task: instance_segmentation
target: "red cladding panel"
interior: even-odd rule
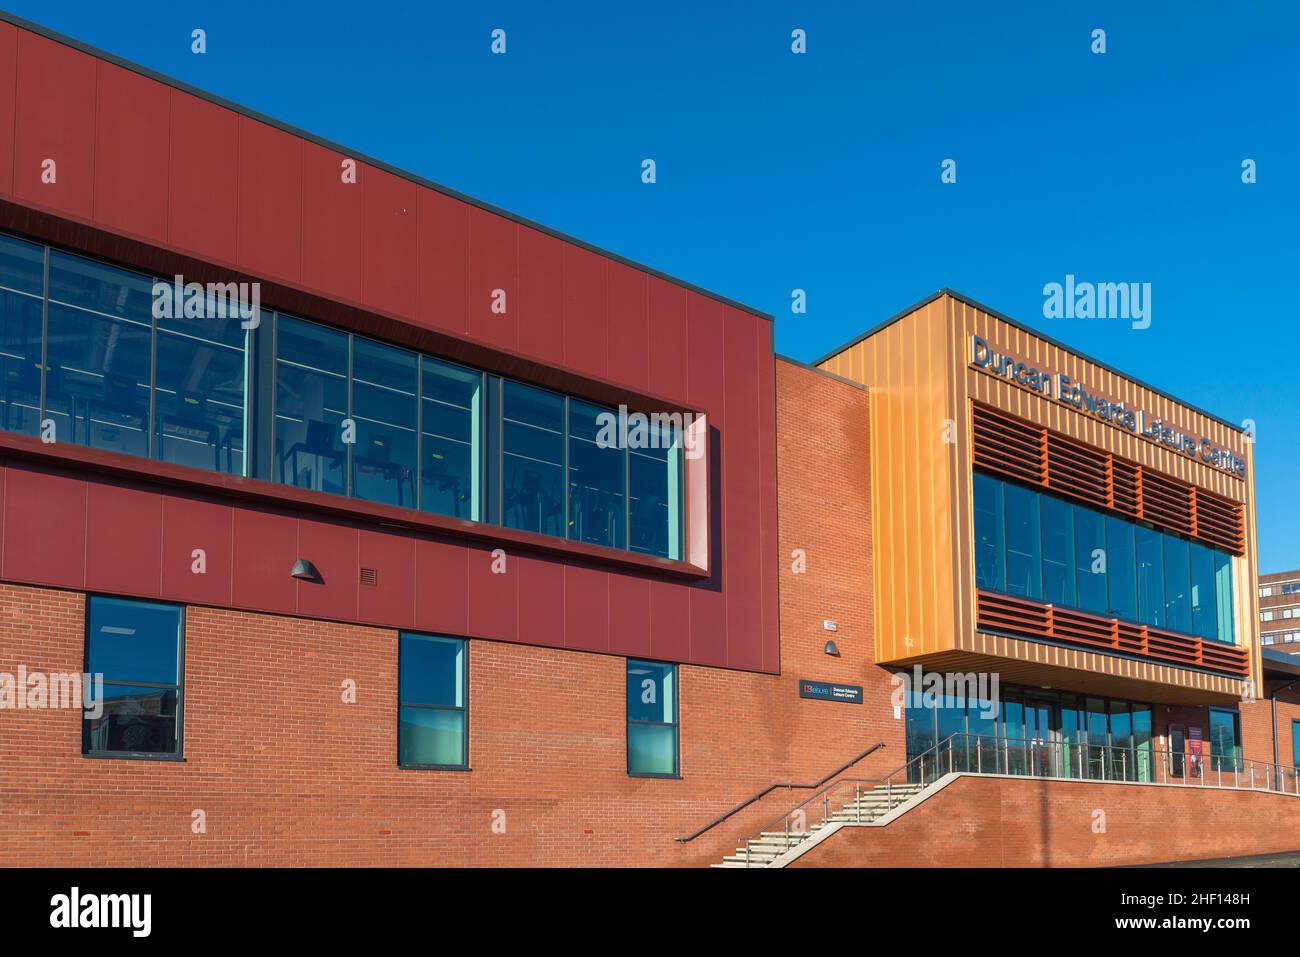
[[[162,578],[163,597],[172,600],[203,604],[228,605],[232,601],[233,508],[200,500],[168,495],[164,496],[163,517]]]
[[[357,182],[343,182],[345,157],[310,142],[304,142],[302,239],[303,245],[302,283],[309,288],[353,302],[360,299],[361,275],[361,253],[362,169],[356,169]]]
[[[515,641],[517,631],[518,569],[510,564],[514,559],[508,555],[504,556],[504,571],[493,571],[493,567],[502,568],[500,556],[494,557],[490,548],[472,547],[468,549],[469,633],[473,636]]]
[[[518,575],[519,626],[518,641],[553,647],[564,647],[565,568],[560,562],[523,556],[511,558],[514,563],[514,573]]]
[[[723,358],[725,345],[723,308],[721,304],[694,293],[688,293],[687,305],[689,354],[689,381],[690,403],[708,411],[710,427],[722,429],[725,421],[724,402],[727,387],[725,366]],[[724,475],[727,467],[724,461]]]
[[[723,324],[725,347],[722,357],[726,369],[725,419],[728,424],[725,446],[727,462],[723,470],[725,513],[723,566],[729,581],[749,583],[747,587],[730,589],[727,596],[728,665],[752,669],[763,667],[762,600],[763,562],[772,558],[762,552],[762,516],[759,479],[761,473],[758,368],[758,325],[728,311]]]
[[[651,581],[650,594],[651,657],[668,661],[683,662],[691,660],[690,623],[689,605],[691,589],[671,582]]]
[[[773,324],[764,321],[759,327],[757,366],[758,372],[759,402],[756,411],[760,441],[759,498],[761,511],[760,528],[760,553],[762,557],[763,669],[773,671],[779,670],[780,649],[778,611],[778,565],[781,560],[777,538],[777,497],[778,493],[776,445],[776,370],[772,344]]]
[[[358,587],[359,617],[361,621],[399,628],[409,628],[413,625],[415,609],[416,543],[414,538],[385,533],[362,530],[360,534],[360,563],[363,579]],[[366,583],[367,569],[372,572],[373,583]]]
[[[710,357],[702,356],[687,333],[687,290],[652,275],[646,278],[649,287],[648,342],[648,360],[649,392],[686,404],[689,393],[688,371],[691,361],[704,362]]]
[[[298,535],[295,519],[261,510],[241,507],[234,510],[233,601],[237,606],[292,614],[296,612],[296,580],[290,576],[297,554]]]
[[[690,625],[692,662],[700,664],[723,666],[727,664],[726,600],[722,592],[705,586],[695,586],[690,591]]]
[[[608,581],[609,573],[575,565],[565,565],[565,648],[603,652],[609,650],[609,602]]]
[[[303,519],[298,521],[297,540],[297,556],[312,562],[320,576],[318,581],[295,580],[297,591],[297,613],[303,616],[355,621],[358,608],[359,571],[358,550],[358,530],[347,526],[322,523]],[[284,574],[293,568],[291,562]]]
[[[649,343],[648,338],[648,274],[612,261],[608,267],[609,361],[608,378],[639,390],[648,390]]]
[[[15,131],[18,35],[16,28],[6,23],[0,23],[0,195],[12,195],[13,187],[14,135]]]
[[[205,100],[176,91],[172,99],[172,129],[169,221],[171,242],[181,248],[224,263],[234,263],[237,256],[238,115]]]
[[[418,299],[415,312],[417,322],[424,326],[462,336],[469,331],[468,305],[469,258],[469,205],[432,190],[420,190],[418,198],[418,246],[417,279]]]
[[[469,211],[469,306],[470,334],[480,341],[508,350],[515,350],[518,303],[516,223],[472,206]],[[500,309],[500,291],[505,293],[505,312],[494,312],[493,307]]]
[[[367,167],[363,169],[364,197],[362,255],[363,265],[362,297],[366,307],[401,317],[413,317],[415,310],[417,277],[418,189],[415,184],[386,172]]]
[[[171,112],[171,89],[107,62],[100,65],[98,127],[95,147],[94,192],[94,221],[108,229],[134,234],[156,243],[166,242],[167,226]]]
[[[519,351],[551,365],[562,365],[564,361],[563,282],[563,243],[547,234],[521,226],[518,231],[519,253],[519,307],[518,344]]]
[[[468,634],[468,559],[478,555],[463,547],[436,541],[418,540],[416,546],[416,630],[461,635]]]
[[[132,594],[150,598],[159,598],[161,587],[163,502],[160,494],[106,483],[90,482],[88,486],[85,587],[89,590]]]
[[[6,579],[76,588],[84,587],[85,536],[87,523],[86,484],[83,480],[12,464],[7,469],[5,493],[4,545],[2,576]]]
[[[609,577],[609,620],[610,624],[609,651],[615,654],[648,658],[651,654],[650,582],[646,579],[610,572]]]
[[[564,338],[565,366],[583,374],[602,378],[606,375],[608,342],[607,321],[607,259],[576,246],[566,245],[564,249]]]
[[[302,182],[303,144],[300,139],[257,121],[241,117],[239,139],[239,265],[254,274],[292,283],[300,279],[302,232]]]
[[[21,32],[18,41],[16,136],[14,167],[14,194],[20,199],[87,221],[92,215],[97,60],[35,34]],[[43,161],[54,160],[55,183],[42,182]]]

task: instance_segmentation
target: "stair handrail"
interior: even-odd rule
[[[814,802],[839,784],[848,781],[863,784],[883,784],[889,782],[899,774],[908,770],[912,764],[922,760],[933,752],[937,754],[946,744],[951,751],[951,741],[958,736],[964,736],[965,732],[955,732],[943,740],[905,763],[886,775],[877,777],[860,779],[844,779],[844,781],[832,781],[815,794],[801,802],[760,830],[755,834],[761,834],[774,828],[802,808]],[[824,783],[848,768],[849,764],[818,783]],[[923,790],[925,785],[922,780]]]
[[[773,783],[752,796],[701,827],[689,835],[675,838],[678,843],[689,843],[737,813],[778,789],[800,789],[804,790],[820,788],[828,781],[836,777],[874,752],[886,747],[886,742],[881,740],[817,781],[809,784],[802,784],[783,782]]]

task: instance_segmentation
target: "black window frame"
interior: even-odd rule
[[[104,679],[103,686],[174,688],[177,694],[175,725],[176,751],[170,752],[104,751],[89,748],[89,719],[82,713],[82,757],[109,760],[139,760],[184,761],[185,677],[187,608],[183,604],[107,594],[87,593],[83,617],[83,676],[89,673],[91,636],[90,631],[92,601],[99,598],[172,608],[178,612],[177,659],[177,684],[173,686],[166,683]]]
[[[400,629],[398,633],[398,661],[396,699],[396,762],[399,769],[406,770],[458,771],[471,771],[470,758],[470,639],[460,636]],[[417,640],[438,639],[460,642],[462,650],[461,676],[464,702],[461,706],[436,705],[403,701],[401,693],[402,653],[404,639],[408,636]],[[462,747],[463,762],[459,764],[442,764],[422,762],[403,762],[402,757],[401,734],[401,712],[406,706],[431,710],[461,712],[463,716]]]
[[[1210,749],[1210,771],[1233,771],[1239,773],[1244,770],[1244,756],[1243,752],[1241,714],[1238,710],[1214,706],[1209,706],[1207,720],[1208,742]],[[1231,766],[1227,766],[1226,755],[1220,754],[1215,747],[1214,722],[1213,716],[1217,713],[1230,716],[1233,724],[1234,750]]]
[[[673,662],[642,658],[626,658],[623,676],[624,710],[625,716],[625,758],[626,776],[634,778],[681,780],[683,776],[681,770],[681,720],[680,713],[681,699],[680,664]],[[673,677],[673,722],[634,720],[628,712],[627,691],[627,681],[629,670],[635,664],[641,664],[671,667]],[[633,725],[671,726],[673,730],[674,752],[674,770],[670,773],[635,771],[631,768],[631,729]]]

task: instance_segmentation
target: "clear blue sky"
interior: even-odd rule
[[[942,286],[949,286],[1231,421],[1255,420],[1261,570],[1300,569],[1300,450],[1294,370],[1300,367],[1300,131],[1296,122],[1300,68],[1294,45],[1300,22],[1294,3],[689,3],[355,3],[0,0],[5,9],[348,146],[776,315],[778,352],[809,361]],[[1124,322],[1043,319],[1043,286],[1069,273],[1083,280],[1152,283],[1152,326],[1137,332]],[[507,29],[508,54],[491,56],[489,31]],[[808,315],[791,315],[790,292],[807,289]],[[190,53],[190,30],[207,30],[208,54]],[[790,53],[790,31],[807,30],[808,54]],[[1107,54],[1090,53],[1092,29],[1107,30]],[[640,183],[640,163],[656,159],[658,184]],[[957,160],[957,184],[940,184],[940,163]],[[1258,162],[1258,184],[1242,185],[1241,162]]]

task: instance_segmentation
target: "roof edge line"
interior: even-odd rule
[[[4,10],[0,10],[0,22],[4,22],[183,92],[375,168],[549,236],[647,274],[755,317],[774,322],[773,315],[693,283],[451,188],[367,154],[357,151],[166,74],[30,21]]]
[[[1246,429],[1215,414],[1190,403],[1089,355],[949,287],[943,287],[936,292],[897,313],[814,361],[812,365],[819,365],[876,334],[941,297],[946,296],[989,315],[1025,333],[1094,365],[1103,370],[1120,377],[1197,414],[1205,417],[1240,434],[1246,434]]]

